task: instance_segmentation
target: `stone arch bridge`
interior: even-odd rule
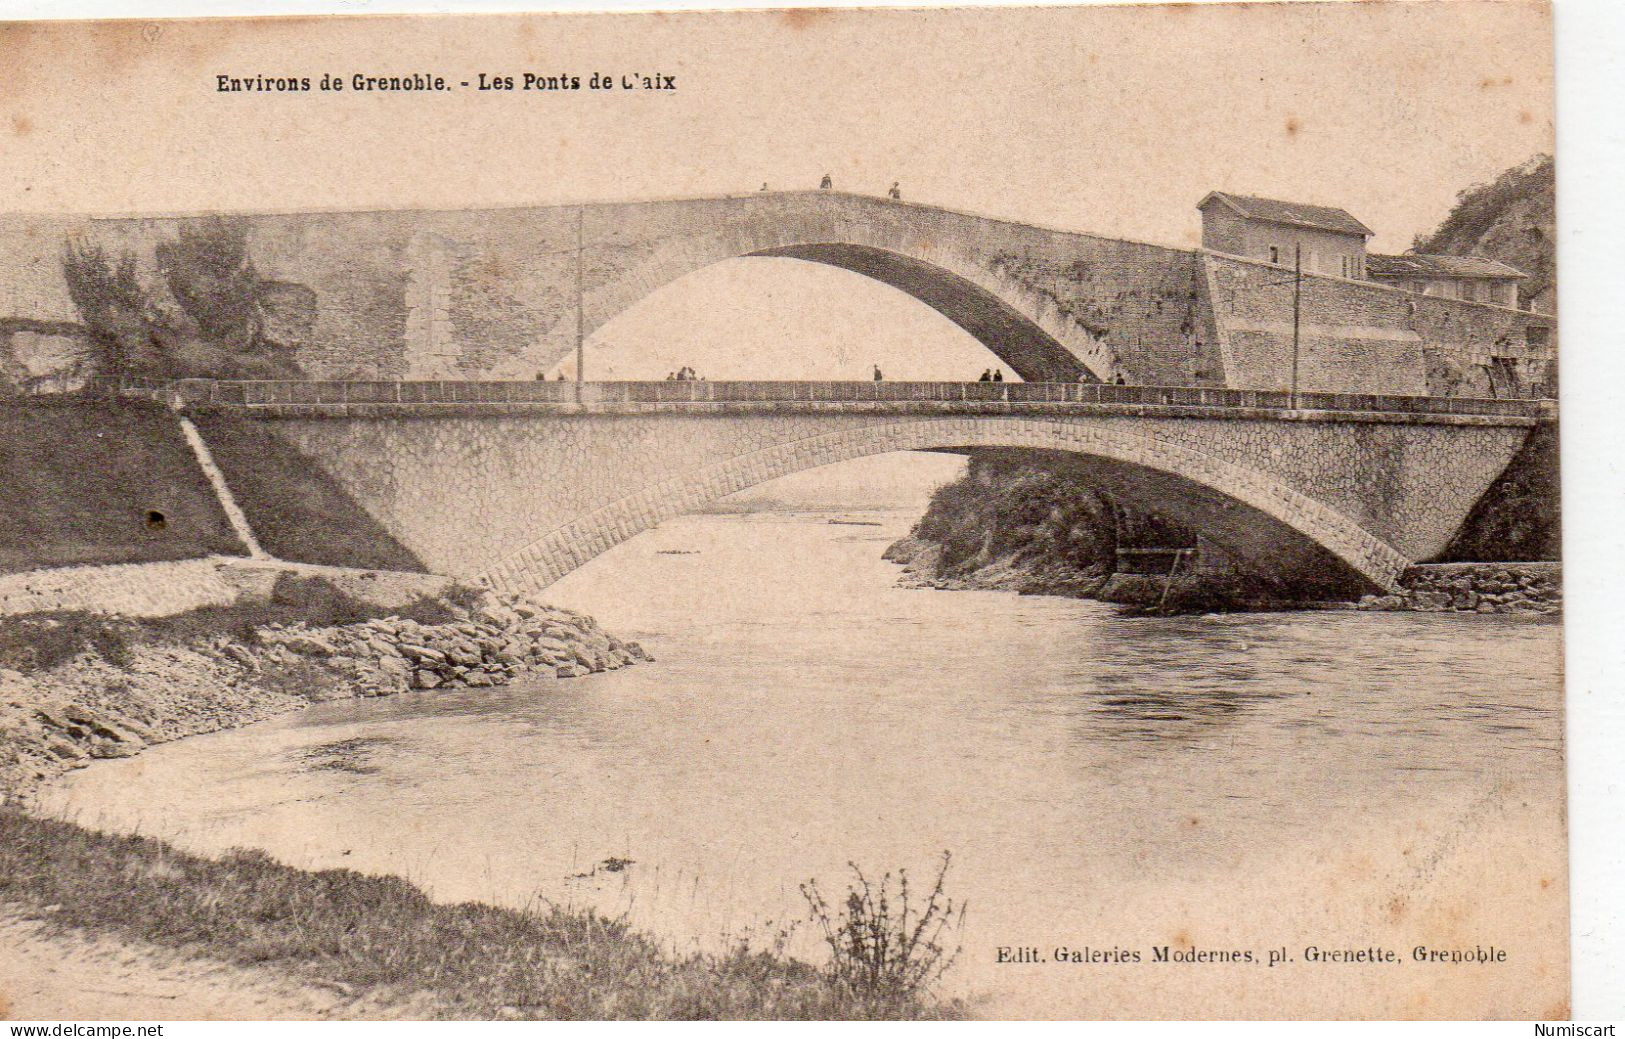
[[[265,444],[273,442],[313,470],[421,568],[509,589],[540,588],[660,521],[756,484],[816,466],[889,451],[1012,448],[1065,454],[1075,459],[1083,476],[1127,504],[1176,516],[1257,576],[1340,591],[1395,588],[1407,566],[1437,556],[1550,408],[1538,402],[1408,398],[1059,384],[861,383],[516,383],[196,384],[166,390],[173,405],[193,413],[231,486],[264,481]],[[263,488],[244,497],[249,520],[275,554],[276,493]]]
[[[661,287],[718,262],[744,257],[790,258],[840,267],[888,284],[935,309],[980,341],[1024,381],[1097,381],[1381,394],[1487,396],[1532,395],[1550,384],[1556,341],[1553,318],[1493,305],[1412,294],[1373,282],[1307,275],[1296,307],[1290,272],[1257,260],[1058,230],[931,206],[833,191],[770,191],[724,197],[441,211],[353,211],[237,214],[228,218],[244,230],[263,333],[277,356],[311,379],[526,379],[551,370],[620,313]],[[61,270],[63,243],[80,238],[132,263],[140,281],[163,305],[166,281],[156,258],[163,244],[198,226],[200,218],[172,216],[97,218],[16,215],[0,220],[0,273],[12,313],[0,313],[0,358],[23,358],[26,367],[63,353],[80,318]],[[585,373],[594,375],[593,344],[587,341]]]

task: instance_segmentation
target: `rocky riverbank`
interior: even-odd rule
[[[1558,562],[1454,562],[1413,566],[1395,594],[1359,596],[1358,587],[1315,583],[1313,577],[1278,583],[1261,580],[1233,565],[1220,549],[1170,517],[1129,509],[1094,489],[1088,478],[1065,460],[1037,459],[1013,452],[987,451],[973,455],[963,478],[936,490],[926,513],[907,536],[890,545],[884,557],[903,566],[898,584],[913,588],[995,590],[1095,599],[1143,612],[1184,613],[1322,608],[1523,614],[1557,613],[1561,608],[1561,568]],[[1556,558],[1555,431],[1542,430],[1525,447],[1530,460],[1516,466],[1486,496],[1445,557],[1476,559]],[[1118,569],[1124,557],[1138,562],[1141,573]]]
[[[573,678],[651,659],[640,646],[603,632],[591,617],[521,597],[468,592],[416,604],[414,609],[335,624],[288,618],[298,607],[269,611],[263,606],[196,611],[176,618],[139,622],[74,612],[5,618],[8,666],[0,667],[0,791],[4,800],[25,802],[42,781],[100,758],[127,757],[154,743],[239,726],[324,701],[431,689],[497,686],[521,677]],[[37,655],[52,643],[68,643],[59,661]],[[20,657],[16,648],[25,639],[31,647]],[[333,615],[330,601],[318,614]]]

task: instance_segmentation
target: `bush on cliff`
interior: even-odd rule
[[[1115,560],[1116,524],[1112,503],[1058,466],[996,454],[972,457],[964,478],[939,488],[912,534],[917,539],[940,546],[938,576],[963,575],[997,560],[1035,560],[1056,564],[1081,572],[1110,573]]]
[[[1455,206],[1431,235],[1417,237],[1412,248],[1421,253],[1482,256],[1503,262],[1531,276],[1519,285],[1519,305],[1526,308],[1537,299],[1550,298],[1555,288],[1556,218],[1555,211],[1555,169],[1552,155],[1537,155],[1521,165],[1505,171],[1491,183],[1476,185],[1459,192]]]

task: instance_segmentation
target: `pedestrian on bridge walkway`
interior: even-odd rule
[[[876,364],[873,368],[873,381],[877,383],[883,381],[883,375],[881,370]]]

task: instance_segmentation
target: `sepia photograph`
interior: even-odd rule
[[[0,21],[0,1018],[22,1021],[1567,1019],[1571,1016],[1556,180],[1552,7],[1533,0]]]

